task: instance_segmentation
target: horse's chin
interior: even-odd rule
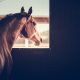
[[[37,41],[35,41],[28,39],[31,41],[32,41],[33,45],[38,46],[39,46],[41,42]]]
[[[35,42],[35,46],[39,46],[40,44],[40,42]]]
[[[36,46],[39,46],[42,42],[42,38],[39,39],[41,40],[34,41]]]

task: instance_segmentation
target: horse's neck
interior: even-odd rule
[[[15,41],[18,37],[19,36],[21,31],[23,27],[24,26],[17,21],[11,21],[13,22],[8,25],[11,27],[8,28],[6,32],[8,32],[6,34],[6,38],[8,42],[8,45],[12,48],[13,45]]]
[[[0,39],[2,39],[2,42],[3,40],[5,45],[4,48],[6,45],[6,49],[7,47],[10,51],[11,50],[13,45],[15,41],[18,37],[20,33],[21,29],[22,31],[23,24],[20,24],[18,20],[17,21],[15,17],[12,21],[11,21],[6,25],[1,27],[2,29],[2,31],[0,31],[1,38]]]
[[[4,66],[5,62],[7,62],[9,67],[8,66],[9,70],[12,62],[11,52],[12,48],[12,47],[16,38],[20,32],[20,29],[18,25],[17,26],[18,23],[13,20],[14,21],[10,22],[10,24],[5,25],[7,26],[3,26],[1,27],[0,36],[0,58],[1,56],[0,61],[0,68],[2,68]],[[4,28],[4,29],[3,30],[3,28]],[[17,32],[17,33],[16,34],[16,32]],[[6,57],[6,60],[5,59]],[[2,69],[0,69],[0,70],[1,70]]]

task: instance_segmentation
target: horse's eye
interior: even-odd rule
[[[34,27],[36,24],[34,21],[33,23]]]

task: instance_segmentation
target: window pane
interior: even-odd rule
[[[15,42],[13,46],[13,48],[49,48],[50,43],[49,32],[50,34],[49,30],[50,32],[49,21],[49,0],[44,1],[46,0],[15,0],[17,1],[13,0],[2,0],[4,1],[1,0],[0,5],[0,9],[3,9],[1,10],[0,11],[0,16],[1,14],[0,19],[1,19],[3,15],[5,16],[6,15],[11,13],[11,14],[15,13],[19,13],[22,6],[24,6],[26,12],[28,12],[29,7],[32,6],[33,11],[32,12],[32,17],[34,17],[37,23],[36,28],[37,26],[38,33],[39,31],[42,38],[42,42],[39,46],[35,46],[33,42],[20,36],[18,38]]]

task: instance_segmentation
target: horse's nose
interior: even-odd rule
[[[42,38],[40,38],[41,43],[42,42]]]

